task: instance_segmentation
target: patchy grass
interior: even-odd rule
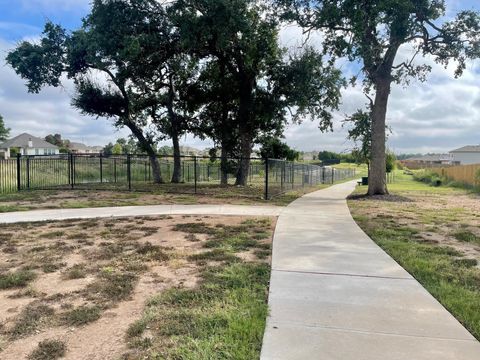
[[[133,348],[146,343],[140,338],[147,327],[153,330],[154,336],[149,351],[151,356],[169,359],[202,359],[209,360],[230,358],[248,360],[258,358],[267,315],[266,292],[270,272],[268,264],[234,263],[229,265],[207,268],[202,274],[202,283],[196,289],[171,289],[150,300],[145,311],[144,317],[130,326],[127,335]]]
[[[85,265],[81,264],[77,264],[67,269],[63,275],[64,278],[68,280],[80,279],[85,277],[87,275],[87,271]]]
[[[94,305],[92,306],[81,306],[73,309],[63,314],[62,319],[63,317],[63,323],[70,326],[78,326],[90,323],[95,321],[99,319],[101,315],[102,309],[98,306]]]
[[[468,329],[476,338],[480,340],[480,269],[477,265],[480,258],[480,248],[478,248],[478,238],[479,221],[475,214],[479,211],[477,198],[472,197],[472,194],[464,190],[441,187],[434,187],[415,181],[410,177],[400,176],[400,182],[388,186],[392,195],[409,201],[385,201],[382,197],[362,198],[353,198],[348,201],[354,219],[370,237],[411,274]]]
[[[1,344],[0,357],[16,357],[23,342],[48,340],[54,330],[66,344],[80,336],[89,336],[84,348],[71,348],[68,353],[72,358],[84,356],[94,350],[96,356],[121,358],[122,354],[129,358],[198,358],[211,359],[230,358],[247,359],[258,357],[265,322],[270,250],[273,225],[272,218],[193,216],[147,216],[135,218],[74,220],[1,225],[0,250],[6,262],[0,265],[0,283],[5,305],[17,311],[6,313],[0,329]],[[173,296],[186,299],[174,304],[169,300]],[[44,347],[46,359],[55,354]],[[83,327],[81,332],[71,331],[72,327]],[[90,330],[99,335],[92,340]],[[108,349],[116,348],[114,355]],[[154,294],[153,300],[146,302]]]
[[[268,308],[266,300],[271,267],[265,261],[270,252],[270,244],[263,241],[271,237],[271,224],[269,220],[262,220],[246,220],[237,225],[219,224],[212,226],[203,222],[177,224],[174,229],[189,234],[208,235],[203,245],[204,251],[189,256],[188,259],[202,266],[200,284],[194,288],[172,288],[152,298],[148,303],[142,317],[130,325],[127,334],[127,340],[138,358],[187,359],[255,359],[259,356]],[[254,261],[242,261],[242,255],[253,249]],[[145,336],[147,329],[149,335]]]
[[[20,314],[17,318],[12,328],[9,332],[11,336],[15,338],[22,337],[28,335],[32,333],[51,320],[55,312],[53,308],[40,302],[35,301],[24,308]]]
[[[36,277],[35,273],[29,270],[17,270],[17,271],[0,274],[0,289],[7,289],[21,287],[25,286]]]
[[[64,342],[60,340],[42,340],[38,345],[36,349],[29,355],[28,360],[55,360],[60,358],[64,356],[66,352],[66,346]]]
[[[139,277],[132,273],[125,273],[112,271],[111,269],[104,269],[100,274],[98,280],[87,287],[86,291],[88,294],[88,298],[98,301],[107,302],[113,302],[113,303],[127,299],[134,289],[135,284]]]
[[[458,240],[464,242],[468,242],[480,245],[480,237],[473,233],[472,231],[468,230],[461,230],[451,234]]]

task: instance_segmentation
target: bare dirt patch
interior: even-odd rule
[[[130,325],[142,315],[146,301],[152,296],[173,288],[191,289],[197,286],[200,270],[204,266],[219,263],[232,256],[246,262],[269,261],[272,234],[276,218],[260,218],[233,216],[158,216],[146,217],[78,220],[6,225],[0,225],[0,257],[4,288],[0,289],[0,359],[25,359],[43,346],[65,344],[65,359],[117,359],[128,351],[126,333]]]

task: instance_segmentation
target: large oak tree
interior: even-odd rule
[[[307,31],[318,30],[323,31],[323,51],[334,57],[342,57],[359,64],[363,73],[363,82],[366,95],[373,94],[371,104],[372,115],[371,164],[368,194],[387,194],[385,167],[386,151],[385,138],[385,122],[388,102],[392,83],[401,83],[408,84],[409,79],[416,78],[423,80],[431,68],[428,63],[416,61],[421,56],[431,56],[436,62],[446,66],[451,60],[456,62],[456,76],[460,76],[465,68],[467,60],[480,57],[480,15],[473,11],[462,11],[453,19],[444,21],[445,0],[279,0],[274,2],[282,8],[286,19],[296,22]],[[404,59],[398,56],[401,46],[410,46],[415,50],[410,58]]]
[[[228,103],[222,103],[221,97],[210,99],[216,104],[209,107],[208,112],[213,108],[223,111],[221,118],[215,125],[230,128],[237,144],[235,148],[241,154],[237,174],[236,185],[246,185],[253,145],[260,135],[271,132],[279,134],[291,116],[295,122],[309,116],[320,120],[322,128],[331,126],[330,110],[337,107],[343,82],[340,75],[331,62],[325,62],[321,55],[310,48],[301,53],[287,56],[284,49],[279,45],[278,34],[280,28],[279,19],[273,9],[265,7],[265,1],[247,0],[179,0],[174,5],[181,38],[191,50],[206,61],[217,63],[208,71],[218,71],[215,75],[220,83],[216,88],[221,89],[227,78],[230,82],[231,93],[227,95]],[[216,133],[225,135],[225,130],[216,129]]]
[[[7,61],[21,77],[27,80],[28,91],[37,93],[45,86],[60,86],[63,75],[74,80],[76,91],[71,103],[84,114],[113,119],[115,127],[128,127],[137,140],[141,149],[147,153],[150,159],[154,181],[158,183],[163,181],[155,149],[156,129],[151,120],[160,105],[156,89],[164,87],[165,75],[161,66],[171,55],[171,28],[165,15],[165,9],[156,0],[137,0],[111,1],[93,0],[91,13],[85,18],[80,29],[69,33],[59,26],[48,22],[39,43],[23,42],[7,55]]]

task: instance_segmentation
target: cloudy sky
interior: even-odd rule
[[[49,133],[59,133],[74,141],[82,141],[90,145],[103,145],[120,137],[125,137],[129,132],[115,130],[108,120],[83,117],[70,107],[71,84],[65,83],[63,88],[46,88],[39,94],[28,94],[23,82],[4,61],[7,52],[21,40],[38,38],[47,19],[60,24],[69,29],[80,27],[81,19],[89,11],[89,0],[0,0],[0,112],[14,135],[25,131],[41,137]],[[453,66],[445,69],[433,63],[432,59],[424,59],[434,67],[426,83],[412,82],[409,87],[395,86],[392,92],[386,121],[392,129],[388,146],[397,153],[444,152],[463,145],[480,143],[480,60],[470,63],[461,79],[453,79]],[[299,150],[322,150],[347,151],[352,147],[345,139],[345,131],[341,126],[341,121],[346,115],[365,105],[366,100],[359,87],[344,89],[341,109],[335,115],[334,133],[322,134],[318,129],[318,124],[308,121],[298,125],[290,125],[285,134],[287,143]],[[479,0],[447,0],[448,16],[462,9],[480,9]],[[297,47],[301,41],[301,32],[292,26],[282,30],[281,41],[286,47]],[[196,147],[209,147],[210,143],[187,137],[184,144]],[[408,58],[412,51],[405,47],[400,52],[399,59]],[[343,63],[342,68],[347,75],[353,70],[351,65]],[[311,38],[312,44],[319,44],[319,36]]]

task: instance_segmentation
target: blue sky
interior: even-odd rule
[[[388,145],[397,152],[444,152],[463,145],[479,143],[480,111],[480,61],[468,65],[465,75],[460,81],[453,79],[451,68],[446,70],[433,64],[434,70],[426,83],[413,83],[408,89],[398,86],[393,89],[387,119],[393,130]],[[107,120],[83,117],[70,107],[70,96],[73,89],[70,83],[59,89],[48,88],[37,95],[27,93],[24,83],[3,61],[0,67],[0,111],[13,135],[26,131],[38,136],[44,136],[49,133],[58,132],[74,141],[83,141],[92,145],[102,145],[119,137],[128,135],[128,131],[116,132]],[[38,38],[47,19],[70,29],[78,28],[89,9],[89,0],[0,0],[0,61],[20,40]],[[336,115],[335,133],[331,134],[320,134],[315,123],[306,122],[300,125],[290,125],[285,134],[288,143],[300,150],[326,149],[340,151],[348,150],[351,145],[345,141],[345,130],[341,126],[341,118],[366,103],[360,88],[345,89],[342,108]],[[447,16],[463,9],[480,9],[480,0],[447,0]],[[293,27],[282,30],[281,39],[286,46],[294,46],[301,41],[301,33]],[[184,143],[192,146],[203,147],[211,145],[186,136]],[[352,65],[345,65],[344,69],[347,73],[352,70]],[[315,36],[311,41],[319,43],[321,38]],[[403,54],[408,57],[408,48]]]

